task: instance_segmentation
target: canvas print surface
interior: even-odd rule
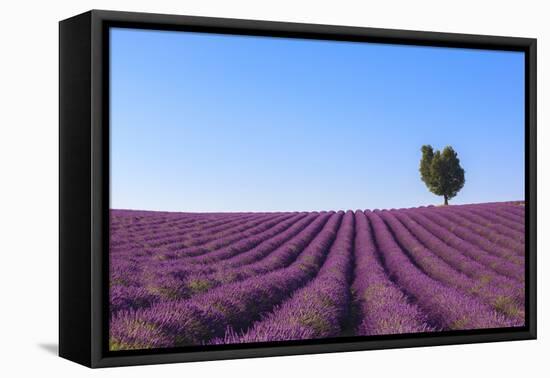
[[[525,325],[525,221],[524,54],[516,52],[112,28],[110,32],[110,160],[109,345],[111,351],[390,335],[521,327]]]

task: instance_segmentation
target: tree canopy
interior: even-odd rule
[[[448,206],[448,201],[457,195],[457,194],[463,187],[465,183],[465,172],[461,165],[457,154],[451,146],[447,146],[441,151],[433,149],[431,145],[424,145],[421,149],[422,155],[419,169],[422,181],[426,184],[427,188],[433,193],[444,197],[444,204]]]

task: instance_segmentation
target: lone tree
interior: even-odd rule
[[[444,196],[444,205],[448,205],[448,200],[454,197],[463,188],[465,181],[465,174],[464,170],[461,166],[456,152],[449,146],[445,147],[441,153],[439,150],[434,151],[431,145],[425,145],[421,147],[422,157],[420,163],[420,170],[421,178],[431,192],[437,195]]]

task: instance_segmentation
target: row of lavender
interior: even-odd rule
[[[389,210],[334,212],[201,214],[121,211],[113,210],[111,226],[110,345],[112,350],[168,347],[190,345],[307,339],[355,335],[389,334],[519,326],[523,325],[525,317],[524,248],[525,242],[524,209],[521,203],[493,203],[488,204]]]

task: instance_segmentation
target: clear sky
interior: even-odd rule
[[[441,203],[443,199],[429,192],[419,177],[420,147],[428,143],[438,149],[450,144],[457,151],[466,175],[465,187],[450,203],[473,203],[524,199],[524,53],[243,36],[125,29],[112,29],[111,37],[111,208],[177,211],[297,211],[410,207]]]

